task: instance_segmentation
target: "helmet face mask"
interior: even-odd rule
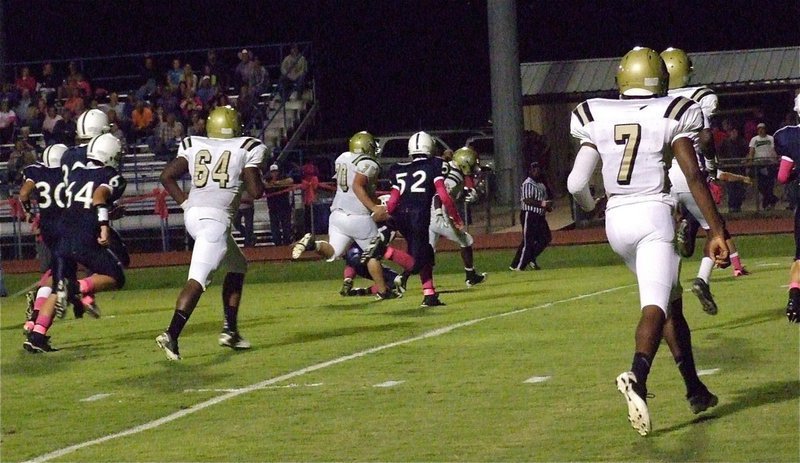
[[[434,142],[431,136],[425,132],[421,131],[416,133],[409,138],[408,147],[409,155],[413,158],[424,156],[429,158],[432,154],[434,149]]]
[[[626,96],[662,96],[666,94],[669,76],[663,60],[658,53],[649,48],[636,47],[624,56],[620,62],[616,76],[616,81],[620,94]]]
[[[211,111],[207,119],[206,128],[208,137],[213,138],[225,139],[234,138],[240,136],[242,129],[239,114],[235,109],[229,106],[220,106]]]
[[[46,167],[51,168],[56,168],[60,167],[61,161],[63,155],[68,149],[67,145],[61,144],[55,144],[47,147],[44,151],[41,156],[41,161]]]
[[[681,88],[687,86],[691,75],[693,71],[692,61],[684,51],[680,49],[670,47],[662,52],[660,55],[664,61],[669,75],[669,89]]]
[[[376,158],[380,156],[380,148],[374,137],[369,132],[361,131],[352,136],[349,141],[349,152],[356,154],[361,154]]]
[[[472,148],[466,147],[462,147],[453,154],[453,161],[458,168],[466,175],[470,175],[475,172],[478,160],[477,158],[477,154]]]
[[[110,130],[107,115],[102,111],[98,109],[89,109],[81,114],[76,121],[76,137],[80,140],[88,140],[107,132]]]
[[[101,163],[106,166],[117,168],[119,163],[119,157],[122,147],[120,140],[116,138],[113,134],[102,134],[92,139],[87,146],[87,159],[93,160]]]

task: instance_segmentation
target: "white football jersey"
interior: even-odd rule
[[[464,174],[454,162],[450,161],[448,164],[449,168],[445,178],[445,185],[448,193],[454,200],[458,200],[463,192],[464,188],[465,178]]]
[[[691,99],[699,104],[703,113],[703,120],[704,128],[710,128],[710,124],[709,119],[716,114],[718,107],[718,97],[712,89],[704,86],[698,87],[686,87],[668,90],[668,95],[673,96],[681,96]],[[684,175],[677,163],[673,163],[670,169],[669,174],[673,192],[690,192],[688,184]],[[699,141],[696,141],[694,145],[695,149],[698,154],[698,164],[701,169],[705,169],[705,165],[699,153]]]
[[[348,152],[344,152],[335,160],[335,177],[337,189],[331,206],[331,210],[341,210],[348,214],[369,215],[371,212],[356,196],[352,188],[356,173],[364,174],[368,179],[368,185],[372,188],[378,176],[380,169],[378,162],[370,156]]]
[[[263,161],[266,148],[259,140],[249,137],[240,137],[229,139],[218,139],[195,136],[183,138],[176,155],[187,159],[191,180],[191,188],[187,202],[187,207],[201,206],[224,210],[231,219],[238,208],[243,170],[247,167],[258,168]]]
[[[703,116],[699,105],[687,98],[670,96],[656,98],[638,99],[590,99],[577,106],[571,116],[571,133],[581,144],[588,143],[596,147],[602,161],[602,175],[606,192],[609,196],[609,203],[619,201],[621,197],[657,195],[669,194],[670,184],[666,174],[672,162],[671,143],[682,136],[688,138],[694,143],[703,125]]]

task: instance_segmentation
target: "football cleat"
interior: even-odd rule
[[[252,347],[249,341],[248,341],[241,336],[238,331],[231,331],[225,330],[220,333],[218,340],[220,346],[228,347],[237,350],[242,350],[249,349]]]
[[[347,296],[367,296],[371,294],[371,290],[368,288],[356,287],[358,288],[353,288],[349,290]]]
[[[634,429],[642,436],[646,436],[651,431],[651,424],[649,412],[646,402],[647,393],[645,388],[639,385],[635,375],[629,371],[620,374],[616,379],[616,384],[619,391],[625,398],[628,408],[628,419]]]
[[[93,297],[90,302],[82,301],[81,304],[84,311],[94,318],[100,318],[101,314],[100,309],[96,302],[96,301]]]
[[[345,278],[342,286],[339,293],[342,296],[348,296],[352,294],[349,294],[353,287],[353,282],[351,278]]]
[[[466,277],[465,283],[468,288],[472,287],[484,282],[487,277],[487,273],[472,273],[467,279]]]
[[[292,259],[295,260],[299,258],[304,251],[310,251],[315,249],[315,242],[314,235],[310,233],[306,233],[292,248]]]
[[[394,286],[394,290],[398,295],[398,297],[402,297],[405,292],[406,292],[409,275],[405,273],[399,274],[395,278],[393,282]]]
[[[181,360],[181,357],[179,353],[178,344],[176,339],[172,339],[168,332],[164,332],[156,338],[156,342],[159,347],[164,351],[166,355],[169,360]]]
[[[31,320],[33,313],[34,309],[34,305],[38,289],[32,289],[26,293],[26,312],[25,314],[26,320]]]
[[[786,309],[786,313],[787,319],[791,322],[796,323],[800,323],[800,300],[797,300],[790,298],[787,304]]]
[[[691,409],[694,414],[698,414],[718,404],[718,397],[713,394],[703,385],[699,390],[687,398]]]
[[[740,269],[735,269],[732,276],[737,277],[750,275],[750,273],[752,273],[745,268],[743,267]]]
[[[420,306],[422,308],[438,306],[442,306],[447,305],[439,300],[438,293],[435,293],[431,295],[425,295],[423,301]]]
[[[535,260],[534,259],[529,265],[531,269],[536,270],[541,270],[541,268]]]
[[[687,258],[692,256],[694,252],[696,244],[696,234],[697,232],[696,227],[692,227],[691,223],[685,218],[679,222],[676,232],[676,247],[680,255]]]
[[[716,315],[718,312],[718,308],[710,291],[709,285],[705,281],[700,278],[695,278],[692,284],[692,291],[698,298],[702,306],[703,311],[711,315]]]
[[[386,291],[380,294],[380,292],[376,293],[374,299],[378,301],[391,299],[398,298],[398,294],[395,291],[389,290]]]
[[[29,335],[27,340],[23,344],[23,348],[27,351],[34,354],[52,352],[59,350],[50,346],[50,337],[32,331]]]
[[[387,248],[387,244],[383,241],[382,236],[379,234],[372,238],[366,250],[362,253],[361,258],[361,264],[366,264],[370,258],[382,259],[385,253]]]

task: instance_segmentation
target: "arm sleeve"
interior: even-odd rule
[[[363,157],[365,158],[358,159],[355,164],[356,172],[360,173],[366,176],[368,179],[373,180],[376,178],[379,172],[380,168],[377,162],[371,158]]]
[[[447,190],[443,179],[437,178],[434,183],[437,194],[441,200],[444,207],[447,213],[457,225],[463,223],[463,222],[453,201],[447,192]]]
[[[678,138],[687,138],[691,141],[693,145],[697,145],[699,133],[703,128],[704,126],[703,112],[698,104],[691,104],[687,109],[685,113],[677,122],[677,126],[675,130],[675,134],[670,141],[670,144],[674,143]]]
[[[260,143],[249,151],[248,151],[246,159],[245,168],[250,167],[260,168],[260,166],[264,160],[264,155],[266,150],[266,146],[262,143]]]
[[[390,214],[395,210],[399,200],[400,194],[398,187],[393,187],[390,192],[390,196],[388,200],[386,205],[388,214]]]
[[[791,178],[792,169],[794,165],[794,161],[790,157],[782,156],[780,161],[779,170],[777,175],[777,179],[779,183],[784,184],[788,183]]]
[[[600,158],[599,152],[592,146],[584,143],[578,151],[573,168],[568,177],[567,183],[568,189],[581,209],[588,211],[594,209],[595,203],[589,188],[589,181]]]

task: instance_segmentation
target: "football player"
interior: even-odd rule
[[[335,170],[336,191],[331,207],[328,232],[329,242],[318,240],[310,233],[305,234],[292,248],[292,259],[296,260],[306,251],[316,251],[318,255],[331,262],[344,255],[354,242],[362,249],[366,249],[379,233],[377,223],[388,219],[385,206],[377,203],[374,192],[375,185],[380,169],[377,159],[380,153],[379,148],[373,136],[365,131],[354,134],[349,141],[349,151],[343,153],[335,160]],[[385,281],[380,262],[367,262],[369,273],[379,290],[375,296],[377,300],[395,298],[398,294],[389,290]],[[345,287],[348,283],[346,273]]]
[[[695,147],[697,152],[703,160],[701,164],[708,173],[708,187],[716,194],[721,195],[721,187],[718,183],[718,179],[729,178],[733,175],[718,170],[716,164],[716,154],[709,120],[715,116],[718,106],[718,99],[713,90],[705,86],[688,86],[693,68],[691,60],[684,51],[676,48],[669,48],[660,53],[669,73],[669,95],[681,96],[691,99],[699,104],[703,113],[704,126],[698,137]],[[699,226],[708,231],[708,224],[703,217],[688,188],[685,177],[677,164],[673,163],[669,171],[672,193],[679,202],[681,212],[687,211],[679,222],[676,239],[680,253],[685,257],[690,257],[694,251],[696,236]],[[718,308],[709,287],[710,277],[714,264],[708,254],[706,245],[697,276],[692,284],[692,291],[698,298],[704,311],[709,314],[716,315]],[[748,275],[749,271],[743,267],[739,254],[733,240],[729,239],[727,243],[735,277]]]
[[[437,242],[440,236],[444,237],[460,246],[460,253],[466,274],[465,283],[468,288],[484,282],[488,274],[475,272],[472,246],[474,239],[469,233],[460,228],[455,227],[450,217],[443,212],[441,199],[434,195],[431,207],[431,218],[429,230],[429,241],[435,252]],[[450,161],[443,161],[446,172],[445,179],[445,186],[449,195],[455,202],[465,200],[466,190],[465,181],[477,171],[477,154],[472,148],[462,147],[454,152]]]
[[[709,252],[717,265],[728,265],[728,250],[724,240],[728,234],[700,171],[693,145],[698,133],[704,127],[701,106],[690,99],[678,96],[666,96],[668,76],[665,63],[653,49],[636,47],[622,58],[615,76],[621,99],[590,99],[578,105],[571,114],[571,133],[581,143],[574,166],[568,178],[568,189],[582,209],[591,211],[596,203],[589,190],[589,180],[598,161],[602,161],[602,176],[608,198],[606,208],[606,231],[610,245],[636,275],[639,291],[641,314],[635,337],[635,350],[631,370],[620,374],[616,380],[618,389],[626,399],[630,423],[643,437],[651,431],[651,421],[647,403],[647,378],[662,337],[666,340],[685,383],[689,405],[695,414],[717,404],[718,400],[698,378],[693,357],[689,327],[682,313],[682,290],[678,281],[680,260],[673,244],[674,230],[672,211],[676,203],[668,192],[669,186],[664,174],[671,161],[671,152],[685,175],[690,190],[710,227]]]
[[[345,261],[348,268],[352,270],[349,287],[344,288],[340,291],[340,295],[345,296],[365,296],[378,294],[379,288],[374,284],[367,288],[357,287],[353,287],[351,279],[357,275],[371,280],[371,276],[367,267],[361,260],[363,252],[355,243],[348,250],[345,255]],[[401,283],[402,276],[389,267],[382,266],[383,276],[389,290],[397,292],[400,296],[404,290],[397,289]]]
[[[791,125],[779,129],[774,135],[776,151],[781,158],[777,179],[782,185],[791,182],[798,182],[798,168],[800,164],[800,125]],[[800,324],[800,207],[796,206],[794,213],[795,256],[790,272],[790,281],[789,298],[786,309],[786,315],[789,321]],[[800,93],[794,99],[794,110],[800,118]]]
[[[434,252],[429,235],[433,197],[438,196],[446,213],[451,218],[453,227],[460,230],[464,225],[445,184],[446,168],[441,158],[433,158],[434,142],[431,136],[425,132],[417,132],[409,138],[408,148],[411,161],[396,164],[391,167],[389,175],[392,185],[389,199],[387,203],[387,212],[392,215],[394,227],[402,234],[406,241],[408,250],[415,261],[410,273],[419,273],[423,291],[423,301],[420,307],[428,307],[444,305],[440,300],[433,281]],[[380,257],[381,240],[375,240],[365,254],[372,259]]]
[[[71,166],[61,165],[66,186],[64,195],[66,199],[61,217],[61,226],[56,228],[62,236],[56,241],[53,257],[53,291],[41,307],[34,324],[23,347],[31,353],[47,352],[53,350],[46,335],[55,314],[64,311],[69,295],[78,291],[78,283],[76,279],[77,263],[86,267],[92,274],[83,280],[86,292],[93,293],[105,290],[122,288],[125,281],[123,268],[117,257],[108,249],[109,239],[109,225],[108,206],[122,195],[127,185],[125,180],[116,170],[121,149],[120,141],[111,134],[103,134],[92,139],[88,144],[86,152],[87,163],[77,161]]]
[[[169,360],[180,360],[178,338],[210,281],[211,274],[221,265],[228,267],[222,289],[222,302],[225,322],[218,339],[219,345],[237,350],[251,348],[251,344],[239,333],[237,321],[247,265],[245,257],[235,242],[231,232],[232,218],[236,213],[243,186],[252,198],[261,198],[263,191],[260,170],[266,148],[258,139],[240,136],[242,128],[238,111],[228,106],[220,106],[211,111],[207,119],[207,137],[191,136],[184,138],[180,144],[177,157],[165,166],[160,178],[165,189],[184,211],[184,218],[187,231],[195,241],[187,280],[177,299],[174,314],[167,330],[156,338],[157,345],[162,348]],[[191,190],[186,194],[177,181],[187,173],[191,176]]]

